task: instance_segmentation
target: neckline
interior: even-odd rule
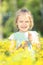
[[[26,33],[30,31],[28,31],[24,32],[18,31],[21,33]]]

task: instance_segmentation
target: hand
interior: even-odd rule
[[[32,39],[32,35],[33,34],[29,33],[28,36],[29,41],[32,43],[33,37]]]
[[[21,48],[25,49],[25,47],[28,47],[28,41],[23,41],[22,43],[17,49]]]

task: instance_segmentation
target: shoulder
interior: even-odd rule
[[[15,39],[15,36],[19,33],[17,32],[13,33],[8,37],[8,39],[13,40]]]
[[[35,31],[30,31],[30,32],[32,36],[32,42],[35,43],[39,43],[39,33]]]
[[[34,31],[29,31],[29,32],[34,40],[38,39],[39,37],[39,36],[38,32]]]
[[[8,38],[8,39],[13,40],[14,38],[14,34],[16,33],[12,33]]]
[[[34,31],[28,31],[33,35],[38,35],[38,32]]]

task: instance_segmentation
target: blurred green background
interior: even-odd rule
[[[34,26],[32,30],[34,30],[38,31],[41,36],[43,36],[43,0],[1,0],[0,3],[0,38],[8,38],[12,33],[17,31],[17,29],[15,23],[15,17],[16,15],[15,14],[17,10],[23,7],[29,8],[27,9],[31,11],[34,18]]]

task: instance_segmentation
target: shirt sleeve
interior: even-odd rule
[[[13,35],[12,33],[8,39],[10,40],[14,40],[14,32]]]
[[[35,30],[32,34],[32,43],[34,43],[38,44],[39,42],[39,35]]]

